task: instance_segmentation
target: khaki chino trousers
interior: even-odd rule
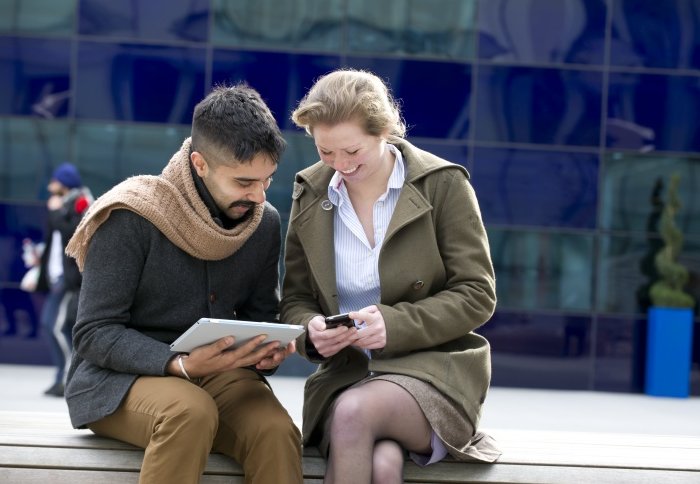
[[[211,450],[234,458],[244,469],[246,483],[303,483],[300,432],[286,411],[261,376],[249,369],[237,369],[225,373],[191,381],[176,377],[139,377],[115,413],[88,426],[96,434],[117,439],[145,449],[139,482],[143,484],[168,483],[198,483]]]

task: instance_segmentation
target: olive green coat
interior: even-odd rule
[[[304,444],[317,444],[319,425],[327,407],[338,392],[365,377],[370,371],[409,375],[430,383],[461,406],[476,428],[490,381],[490,346],[484,338],[472,332],[491,318],[496,305],[495,278],[486,235],[477,201],[465,169],[417,148],[404,140],[393,138],[389,141],[400,149],[406,161],[406,179],[386,234],[379,258],[379,272],[381,284],[381,302],[378,306],[386,323],[387,341],[384,349],[372,352],[371,361],[358,349],[348,348],[325,360],[301,336],[298,345],[299,352],[312,361],[321,363],[318,369],[306,382],[303,412]],[[307,324],[316,314],[330,315],[338,312],[337,290],[334,265],[333,230],[334,207],[329,211],[327,191],[334,170],[319,162],[297,174],[286,242],[281,322]]]

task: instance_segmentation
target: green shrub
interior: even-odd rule
[[[688,270],[677,261],[683,245],[683,235],[676,223],[675,218],[681,206],[678,196],[678,189],[681,177],[675,172],[671,177],[666,201],[664,205],[660,220],[660,230],[664,245],[655,257],[655,263],[660,279],[651,286],[649,294],[653,305],[658,307],[677,308],[692,308],[696,305],[694,298],[683,290],[689,278]]]

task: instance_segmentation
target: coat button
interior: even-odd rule
[[[424,287],[424,283],[422,280],[418,280],[413,283],[412,288],[415,290],[419,290],[423,288]]]
[[[215,292],[212,291],[209,296],[209,300],[212,304],[213,303],[216,301],[216,296]]]

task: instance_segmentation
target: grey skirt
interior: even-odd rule
[[[475,429],[468,416],[460,411],[460,407],[430,384],[409,376],[394,374],[378,374],[365,378],[349,388],[361,385],[373,380],[384,380],[399,385],[412,395],[419,405],[436,435],[444,444],[450,456],[461,461],[470,461],[493,462],[502,454],[496,442],[491,436]],[[332,414],[333,404],[331,404],[325,414],[323,424],[323,432],[319,448],[323,455],[327,458],[330,441],[329,421]]]

